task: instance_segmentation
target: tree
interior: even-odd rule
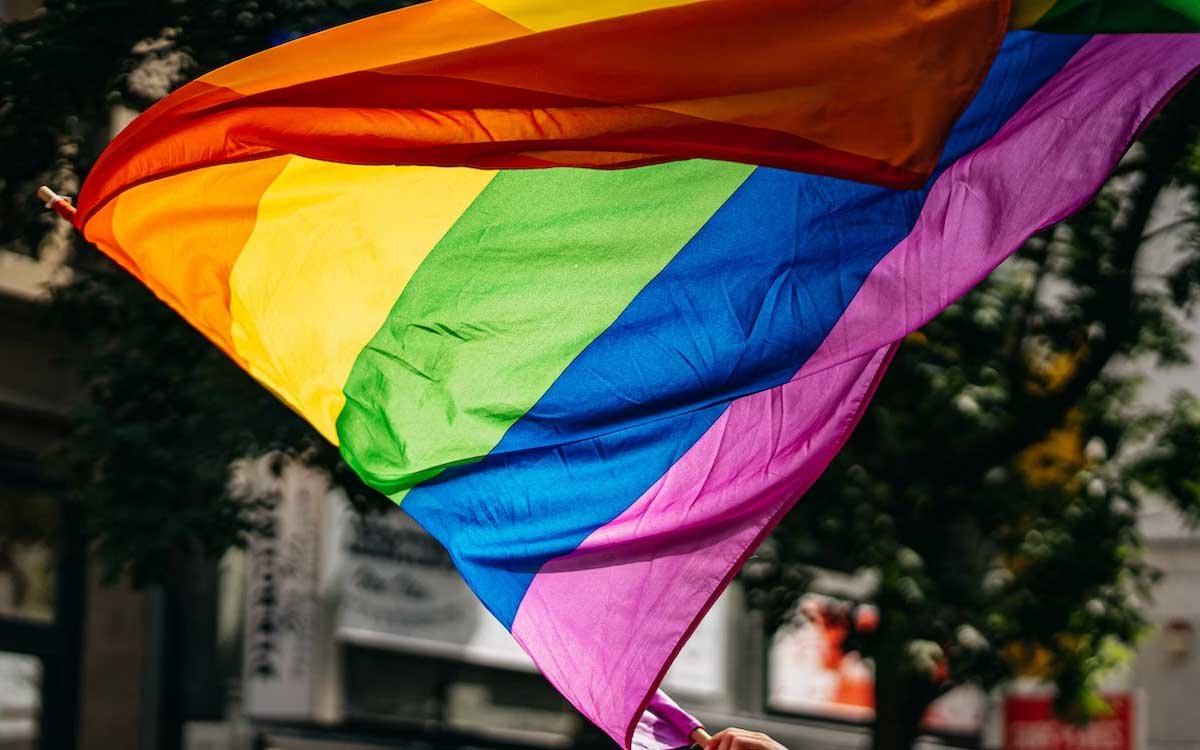
[[[30,254],[54,240],[74,246],[73,282],[56,290],[48,317],[75,342],[69,356],[81,373],[87,399],[74,418],[70,441],[46,462],[84,512],[84,527],[110,576],[128,572],[136,584],[176,580],[197,557],[216,557],[257,529],[261,499],[231,496],[227,491],[228,467],[233,459],[274,449],[288,450],[330,470],[362,508],[384,503],[342,464],[335,448],[252,380],[130,277],[71,232],[50,231],[53,221],[32,196],[43,181],[70,191],[107,143],[116,106],[141,110],[183,81],[229,61],[305,33],[398,6],[393,0],[94,0],[87,3],[47,0],[39,17],[0,27],[0,247]]]
[[[849,603],[841,623],[851,631],[846,645],[874,662],[876,750],[909,750],[919,734],[920,719],[932,701],[956,684],[973,683],[987,689],[1032,670],[1057,683],[1059,713],[1079,722],[1103,707],[1094,691],[1097,676],[1112,664],[1112,644],[1132,645],[1147,626],[1139,604],[1157,577],[1143,559],[1135,512],[1149,494],[1168,500],[1192,522],[1200,521],[1200,400],[1181,392],[1166,407],[1139,405],[1140,368],[1187,364],[1182,317],[1192,312],[1200,295],[1200,198],[1200,88],[1191,85],[1165,110],[1096,198],[1074,217],[1030,240],[1008,264],[904,342],[861,424],[830,468],[782,523],[743,575],[754,605],[766,611],[769,629],[779,628],[813,584],[815,567],[871,572],[878,583],[870,594]],[[1164,283],[1142,272],[1148,242],[1164,233],[1177,237],[1173,270]],[[1152,219],[1168,194],[1181,202],[1180,212],[1165,229],[1152,230]],[[867,604],[878,610],[877,626],[855,630],[855,611]]]

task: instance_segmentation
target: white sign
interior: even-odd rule
[[[264,531],[254,536],[249,544],[244,657],[244,710],[248,716],[279,719],[311,717],[315,711],[325,650],[318,588],[323,514],[326,504],[328,485],[321,472],[278,456],[268,456],[236,465],[234,490],[266,501],[257,519]]]
[[[501,624],[486,611],[458,573],[445,549],[404,512],[397,510],[383,514],[359,515],[345,508],[337,522],[334,542],[338,557],[333,574],[341,587],[340,606],[337,618],[337,638],[361,645],[407,651],[490,666],[535,671],[534,665]]]
[[[344,508],[337,520],[334,546],[337,551],[334,575],[340,586],[340,608],[337,618],[337,634],[340,641],[366,646],[400,650],[484,665],[533,672],[537,668],[505,628],[486,610],[460,576],[444,549],[402,510],[362,517]],[[718,600],[679,654],[663,682],[664,688],[690,697],[709,698],[725,693],[728,611],[724,598]]]

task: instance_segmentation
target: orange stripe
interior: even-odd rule
[[[486,45],[529,34],[530,29],[472,0],[433,0],[426,3],[381,14],[330,29],[240,60],[203,76],[198,80],[247,95],[306,82]]]
[[[229,164],[181,173],[134,187],[103,207],[86,225],[86,238],[100,247],[236,361],[246,364],[237,354],[231,335],[229,276],[234,263],[255,226],[259,198],[282,170],[291,157],[280,157],[250,162]]]
[[[229,107],[246,96],[414,59],[493,43],[530,33],[529,29],[471,0],[435,0],[375,16],[317,33],[231,63],[189,83],[153,105],[117,135],[92,170],[77,203],[82,210],[75,219],[81,228],[98,205],[120,190],[162,172],[259,155],[267,150],[238,149],[236,144],[184,142],[174,130],[204,113]],[[173,154],[165,168],[154,170],[147,161],[161,161],[166,154]],[[233,145],[227,153],[223,146]]]

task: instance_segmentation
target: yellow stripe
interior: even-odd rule
[[[343,165],[294,157],[260,200],[257,222],[229,277],[233,343],[253,374],[288,402],[332,442],[337,443],[335,422],[345,402],[342,389],[357,356],[381,326],[409,279],[440,239],[491,180],[496,172],[456,168]]]
[[[1011,29],[1022,29],[1029,28],[1036,24],[1051,8],[1057,0],[1014,0],[1011,13],[1009,27]]]
[[[542,31],[656,9],[688,4],[696,0],[593,0],[570,2],[559,0],[475,0],[480,4],[534,31]]]

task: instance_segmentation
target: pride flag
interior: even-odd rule
[[[655,690],[679,647],[752,550],[827,465],[865,409],[897,343],[969,289],[1035,232],[1074,212],[1096,191],[1138,131],[1200,63],[1200,34],[1051,34],[1037,28],[1194,28],[1196,3],[1138,4],[1148,15],[1091,12],[1080,2],[818,2],[619,0],[582,4],[529,0],[439,0],[298,41],[214,72],[161,101],[115,140],[86,181],[75,217],[78,228],[330,439],[368,483],[389,495],[446,546],[466,580],[566,697],[623,747],[682,746],[696,722]]]

